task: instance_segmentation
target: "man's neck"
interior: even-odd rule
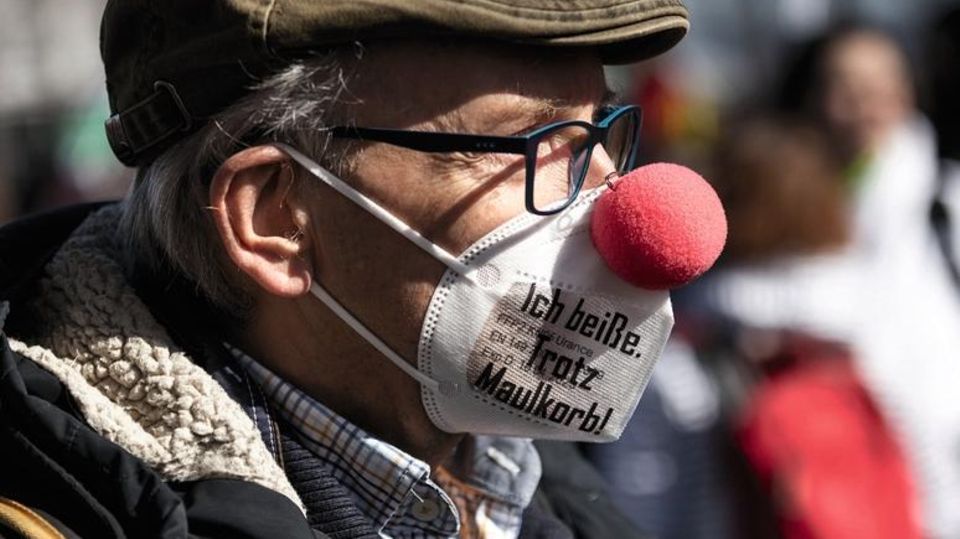
[[[234,337],[237,344],[265,366],[352,423],[374,436],[435,467],[450,457],[463,435],[443,432],[428,419],[420,400],[420,387],[418,383],[384,357],[331,314],[304,311],[313,307],[307,298],[302,305],[299,301],[274,302],[268,299],[258,306],[249,324]]]

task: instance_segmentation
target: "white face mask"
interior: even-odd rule
[[[525,214],[512,219],[471,246],[456,258],[293,148],[281,144],[280,148],[315,176],[343,194],[448,267],[435,291],[422,325],[416,368],[392,350],[315,282],[310,291],[373,346],[422,385],[422,405],[433,423],[444,431],[578,441],[610,441],[618,439],[634,411],[673,326],[673,317],[668,292],[643,290],[630,285],[609,270],[590,239],[590,213],[594,202],[607,187],[595,188],[562,212],[548,217]]]

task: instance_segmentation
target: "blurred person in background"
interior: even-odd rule
[[[680,326],[668,343],[634,416],[618,442],[611,444],[584,445],[582,449],[613,489],[617,506],[640,528],[659,539],[738,539],[743,537],[735,515],[736,502],[729,437],[718,381],[701,362],[698,352],[683,332],[683,317],[677,320]],[[758,514],[749,517],[757,520]]]
[[[839,28],[826,37],[819,61],[815,106],[842,158],[848,163],[881,158],[886,146],[897,133],[915,120],[915,100],[910,70],[906,56],[892,38],[877,30],[853,26]]]
[[[918,481],[924,530],[930,537],[960,537],[960,435],[960,405],[954,381],[960,378],[960,298],[936,228],[931,223],[931,208],[941,191],[935,132],[917,107],[909,61],[894,39],[878,29],[844,24],[816,41],[807,49],[806,62],[795,64],[783,90],[794,97],[790,107],[818,119],[844,165],[853,211],[853,240],[849,250],[852,262],[859,266],[857,284],[861,292],[856,307],[858,314],[854,343],[860,372],[903,444]]]
[[[893,39],[879,30],[851,25],[834,30],[824,39],[816,66],[811,106],[826,130],[835,149],[847,167],[847,176],[854,190],[856,246],[873,253],[914,248],[917,232],[929,233],[926,219],[936,179],[935,138],[930,125],[917,108],[912,72],[906,55]]]
[[[818,130],[795,120],[757,114],[728,127],[717,148],[713,180],[728,213],[730,235],[720,265],[687,291],[678,303],[679,319],[714,375],[726,402],[725,416],[745,464],[729,467],[726,482],[739,493],[737,537],[837,538],[920,538],[913,481],[897,439],[859,376],[854,345],[861,315],[861,268],[846,253],[852,233],[846,190],[840,167],[827,138]]]

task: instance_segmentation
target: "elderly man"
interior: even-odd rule
[[[957,198],[938,170],[936,130],[916,107],[908,57],[892,37],[874,28],[843,28],[828,36],[819,66],[822,79],[818,103],[826,124],[837,139],[844,138],[850,142],[851,177],[857,187],[854,200],[854,253],[857,263],[870,270],[859,280],[864,286],[855,336],[861,373],[901,439],[907,461],[916,478],[923,532],[926,537],[955,537],[960,535],[960,514],[955,510],[960,496],[960,407],[953,384],[943,382],[960,378],[960,364],[955,360],[960,346],[960,297],[954,275],[955,267],[948,236],[941,236],[943,223],[931,222],[931,203],[940,200],[933,217],[943,217],[943,204],[950,208]],[[902,361],[904,357],[923,358],[917,365]]]
[[[609,180],[632,169],[639,136],[639,110],[611,105],[601,66],[647,58],[672,47],[686,32],[686,13],[679,0],[304,2],[110,0],[102,25],[102,50],[112,109],[106,132],[119,159],[139,169],[130,195],[121,204],[76,208],[14,224],[3,231],[0,285],[2,344],[0,521],[25,535],[65,531],[82,536],[473,537],[562,536],[569,533],[534,496],[542,465],[529,439],[615,440],[632,412],[672,322],[665,292],[640,292],[608,273],[580,225]]]

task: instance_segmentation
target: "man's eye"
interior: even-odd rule
[[[438,154],[434,157],[437,161],[452,167],[504,167],[518,161],[523,163],[523,157],[512,154],[500,153],[470,152],[449,152],[451,153]]]
[[[486,154],[481,152],[463,151],[456,152],[452,152],[447,155],[454,160],[465,163],[474,163],[484,159]]]

